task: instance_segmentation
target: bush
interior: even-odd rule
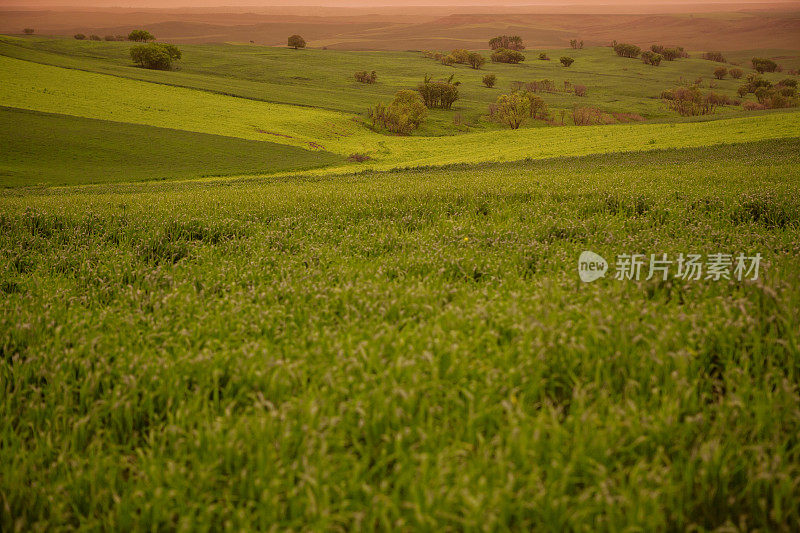
[[[143,30],[135,30],[130,32],[127,38],[129,41],[140,42],[146,42],[151,41],[156,39],[152,34],[147,31]]]
[[[505,49],[517,51],[526,49],[520,36],[512,36],[502,35],[497,37],[490,39],[489,43],[491,50],[496,50]]]
[[[576,126],[580,126],[606,124],[612,124],[616,122],[612,116],[596,108],[590,107],[575,107],[572,113],[573,121]]]
[[[704,59],[717,62],[725,63],[727,61],[724,57],[721,52],[716,51],[707,52],[703,53],[701,57]]]
[[[470,52],[465,49],[456,49],[451,51],[450,56],[452,56],[455,63],[464,64],[468,63]]]
[[[446,66],[450,66],[455,65],[456,61],[455,57],[451,55],[446,55],[448,56],[443,56],[440,60],[442,64]]]
[[[86,39],[86,35],[81,33],[79,33],[74,35],[74,39],[79,40],[84,40]]]
[[[375,71],[369,73],[366,71],[359,71],[354,74],[355,80],[361,83],[374,84],[377,80],[377,75]]]
[[[574,59],[570,57],[566,56],[564,56],[560,58],[560,60],[561,64],[565,67],[569,67],[574,61]]]
[[[546,53],[540,53],[538,57],[539,60],[549,61],[550,59]]]
[[[716,79],[721,80],[725,78],[728,74],[728,69],[725,67],[720,66],[715,69],[713,74]]]
[[[469,54],[467,61],[473,69],[479,69],[486,63],[486,59],[481,54],[473,52]]]
[[[766,106],[762,104],[754,102],[745,102],[741,105],[743,109],[748,111],[759,110],[765,110]]]
[[[287,42],[287,46],[292,48],[296,50],[302,48],[306,48],[306,41],[299,35],[295,34],[288,37]]]
[[[29,35],[33,34],[35,30],[32,28],[24,28],[23,31],[24,34]]]
[[[753,69],[762,74],[766,72],[774,72],[778,69],[778,65],[773,60],[766,58],[756,58],[752,58],[752,63]]]
[[[676,88],[662,92],[662,98],[666,101],[669,108],[677,112],[682,116],[694,116],[705,115],[714,113],[715,109],[718,105],[728,105],[734,103],[724,95],[711,92],[704,94],[696,87],[676,87]]]
[[[98,35],[93,34],[91,35],[90,35],[89,39],[93,41],[100,41],[102,40],[100,36]]]
[[[170,70],[173,60],[179,60],[182,56],[181,51],[173,45],[160,43],[150,43],[152,44],[137,45],[132,47],[130,51],[131,59],[136,63],[142,67],[150,69],[163,70]]]
[[[637,46],[630,44],[618,43],[613,46],[613,48],[616,54],[621,57],[632,58],[637,58],[641,52],[641,49]]]
[[[105,41],[116,41],[116,37],[112,35],[106,35],[104,38]]]
[[[650,51],[646,51],[641,54],[641,58],[644,63],[654,66],[658,66],[664,57],[660,54]]]
[[[421,97],[416,91],[408,90],[402,90],[397,92],[394,99],[389,105],[379,104],[374,108],[370,109],[369,114],[374,126],[381,126],[394,133],[408,134],[421,125],[427,114],[427,109]]]
[[[731,78],[735,79],[739,79],[742,77],[743,73],[742,69],[738,68],[731,68],[729,72]]]
[[[484,76],[483,77],[482,82],[487,88],[491,88],[495,86],[496,80],[496,75],[492,74],[488,74]]]
[[[575,84],[573,90],[574,90],[574,94],[579,97],[585,97],[587,93],[587,89],[585,85]]]
[[[525,56],[520,52],[515,50],[505,49],[499,49],[491,54],[491,58],[493,62],[503,63],[516,64],[525,60]]]
[[[516,93],[501,95],[493,106],[490,107],[490,115],[496,120],[507,125],[512,129],[518,129],[527,119],[531,114],[530,107],[530,101],[523,93]]]
[[[435,108],[450,109],[455,101],[459,99],[458,88],[459,82],[452,82],[453,75],[446,81],[432,81],[430,77],[426,75],[423,82],[417,87],[417,91],[421,97],[426,107],[431,108]]]

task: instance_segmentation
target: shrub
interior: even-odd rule
[[[456,61],[455,57],[451,55],[448,55],[441,58],[441,63],[446,66],[450,66],[455,65]]]
[[[394,133],[408,134],[421,125],[427,114],[427,109],[420,96],[415,90],[402,90],[397,92],[394,99],[389,105],[379,104],[374,108],[370,109],[369,114],[374,126],[381,126]]]
[[[717,51],[704,52],[701,57],[704,59],[717,62],[725,63],[726,61],[724,57],[721,52]]]
[[[529,100],[529,115],[531,118],[544,120],[548,118],[548,111],[547,106],[543,99],[533,93],[527,91],[521,94]]]
[[[302,48],[306,48],[306,41],[299,35],[295,34],[288,37],[287,42],[287,46],[292,48],[296,50]]]
[[[613,48],[616,54],[621,57],[632,58],[637,58],[641,52],[641,49],[637,46],[630,44],[618,43],[613,46]]]
[[[486,59],[481,54],[473,52],[469,54],[467,61],[473,69],[479,69],[486,63]]]
[[[74,35],[74,39],[79,40],[84,40],[86,39],[86,35],[81,33],[79,33]]]
[[[573,49],[582,49],[584,45],[584,44],[583,40],[579,41],[577,39],[574,39],[570,40],[570,47]]]
[[[574,84],[574,94],[579,97],[585,97],[587,93],[587,89],[585,85],[576,84],[575,86]]]
[[[745,102],[741,105],[743,109],[749,111],[758,110],[762,110],[766,109],[766,106],[760,103],[752,102]]]
[[[93,41],[100,41],[102,40],[100,36],[98,35],[93,34],[91,35],[90,35],[89,39]]]
[[[23,31],[24,34],[29,35],[33,34],[35,30],[32,28],[24,28]]]
[[[112,35],[106,35],[104,38],[105,41],[116,41],[116,37]]]
[[[484,76],[483,77],[482,82],[487,88],[491,88],[495,86],[496,80],[496,75],[494,74],[488,74]]]
[[[136,63],[142,67],[150,69],[163,70],[170,70],[173,60],[179,60],[182,56],[181,51],[173,45],[160,43],[149,43],[151,44],[137,45],[132,47],[130,51],[131,59]]]
[[[520,36],[512,36],[502,35],[497,37],[490,39],[489,44],[492,50],[508,49],[517,51],[526,49]]]
[[[726,105],[732,103],[727,97],[711,92],[704,94],[696,87],[676,87],[676,88],[662,92],[662,97],[667,103],[668,107],[683,116],[694,116],[712,114],[718,105]]]
[[[426,75],[422,83],[417,87],[417,91],[421,97],[426,107],[431,108],[435,108],[450,109],[455,101],[459,99],[458,88],[459,82],[452,82],[453,76],[445,81],[432,81],[430,77]]]
[[[574,59],[570,57],[566,56],[564,56],[560,58],[560,60],[561,64],[565,67],[569,67],[574,61]]]
[[[663,55],[650,51],[646,51],[641,54],[641,58],[644,63],[654,66],[658,66],[663,59]]]
[[[515,50],[505,49],[499,49],[491,54],[491,58],[493,62],[504,63],[516,64],[525,60],[525,56],[520,52]]]
[[[688,57],[688,54],[685,53],[681,47],[677,47],[675,48],[664,48],[662,52],[659,52],[665,60],[669,61],[673,61],[676,59],[683,57]]]
[[[515,92],[511,94],[501,95],[498,99],[495,105],[490,108],[490,115],[496,120],[507,125],[512,129],[518,129],[526,120],[531,115],[530,108],[530,101],[524,94]]]
[[[454,57],[453,58],[455,63],[464,64],[468,63],[470,52],[465,49],[456,49],[451,51],[450,56]]]
[[[355,80],[361,83],[374,84],[377,80],[377,75],[375,71],[369,73],[366,71],[359,71],[354,74]]]
[[[575,107],[572,113],[573,121],[576,126],[594,125],[601,124],[611,124],[615,122],[615,119],[610,115],[596,108],[590,107]]]
[[[542,60],[549,61],[550,59],[546,53],[540,53],[538,57],[539,60]]]
[[[717,79],[721,80],[725,78],[728,74],[728,69],[725,67],[721,66],[716,68],[715,69],[713,74]]]
[[[350,161],[359,162],[364,162],[372,159],[369,155],[358,153],[353,153],[348,156],[348,160]]]
[[[731,78],[735,79],[739,79],[742,77],[743,73],[742,69],[738,68],[731,68],[729,72]]]
[[[147,31],[143,30],[135,30],[130,32],[127,38],[129,41],[140,42],[146,42],[151,41],[156,39],[152,34]]]
[[[773,60],[766,58],[756,58],[752,58],[752,63],[753,69],[762,74],[766,72],[774,72],[778,69],[778,65]]]

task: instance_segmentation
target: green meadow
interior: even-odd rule
[[[177,71],[151,71],[130,65],[128,43],[1,37],[0,50],[0,530],[251,531],[794,531],[800,523],[800,117],[794,109],[748,112],[730,105],[707,117],[681,118],[658,98],[681,78],[710,77],[715,64],[695,57],[656,67],[616,57],[608,48],[548,52],[553,61],[538,61],[534,49],[522,65],[444,66],[416,52],[353,52],[279,49],[244,45],[186,45]],[[487,119],[487,107],[514,82],[547,78],[587,85],[586,105],[643,116],[641,122],[595,126],[533,124],[513,131]],[[367,125],[364,109],[418,83],[425,73],[462,80],[463,98],[408,137],[376,131]],[[617,280],[612,268],[619,254],[718,254],[762,256],[757,279],[661,279]],[[612,270],[591,284],[579,281],[578,256],[588,249],[609,260]],[[564,92],[543,95],[552,111],[572,109],[578,97]],[[353,81],[354,70],[377,70],[377,85]],[[479,85],[487,71],[499,76],[495,90]],[[734,95],[739,82],[721,80],[718,90]],[[556,61],[567,52],[577,60],[568,70]]]

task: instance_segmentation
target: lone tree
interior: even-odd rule
[[[560,58],[560,60],[561,64],[565,67],[569,67],[574,62],[573,58],[566,56],[564,56]]]
[[[127,37],[129,41],[140,42],[146,42],[155,40],[155,36],[154,36],[149,32],[145,30],[133,30]]]
[[[473,52],[468,55],[467,61],[473,69],[479,69],[486,63],[486,59],[482,55],[478,53]]]
[[[721,80],[725,78],[728,74],[728,69],[725,67],[720,66],[715,69],[713,74],[717,79]]]
[[[35,30],[32,28],[26,28],[23,30],[24,34],[29,35],[33,34]]]
[[[131,59],[140,66],[145,68],[159,70],[169,70],[174,60],[181,59],[182,55],[180,50],[173,45],[161,43],[152,43],[133,46],[130,51]]]
[[[531,107],[530,101],[525,95],[518,93],[513,93],[506,95],[502,95],[498,98],[497,102],[492,108],[492,114],[496,120],[507,125],[512,129],[518,129],[526,120],[531,115],[530,111]]]
[[[296,34],[289,37],[287,42],[288,46],[294,48],[295,50],[306,47],[306,41],[299,35]]]
[[[482,84],[488,88],[492,88],[495,84],[497,79],[495,74],[488,74],[482,77]]]

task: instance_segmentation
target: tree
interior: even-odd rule
[[[374,126],[381,126],[394,133],[408,134],[421,125],[427,114],[427,109],[420,96],[415,90],[402,90],[397,92],[393,101],[387,105],[380,103],[369,110],[369,115]]]
[[[525,56],[521,52],[513,50],[507,49],[499,49],[491,54],[491,58],[493,62],[504,63],[516,64],[525,60]]]
[[[717,51],[710,51],[702,54],[702,58],[707,60],[724,63],[726,62],[725,58],[721,52]]]
[[[560,60],[561,64],[565,67],[569,67],[574,62],[573,58],[566,56],[564,56],[560,58]]]
[[[570,42],[570,47],[573,49],[577,49],[578,47],[578,43],[577,39],[571,39]]]
[[[520,36],[514,36],[502,35],[497,37],[490,39],[489,43],[491,50],[507,49],[517,51],[526,49]]]
[[[136,63],[142,67],[150,69],[163,70],[169,70],[174,60],[181,59],[182,55],[181,51],[173,45],[160,43],[149,43],[151,44],[137,45],[132,47],[130,51],[131,59]]]
[[[766,72],[774,72],[778,69],[778,65],[773,60],[766,58],[758,58],[754,57],[752,60],[753,69],[762,74]]]
[[[32,28],[26,28],[23,30],[24,34],[29,35],[33,34],[35,30]]]
[[[469,62],[469,58],[471,53],[465,49],[455,49],[451,51],[450,55],[455,63],[463,64],[467,64]]]
[[[496,82],[496,75],[494,74],[488,74],[484,76],[483,75],[482,82],[487,88],[493,88]]]
[[[127,37],[129,41],[140,42],[147,42],[155,40],[155,36],[154,36],[149,32],[145,30],[134,30],[129,33],[128,37]]]
[[[299,35],[296,34],[289,37],[287,43],[288,46],[294,48],[295,50],[306,47],[306,41]]]
[[[77,40],[84,40],[86,39],[86,35],[81,33],[77,33],[79,34],[75,34],[74,37]]]
[[[430,76],[426,75],[423,81],[417,88],[418,91],[426,107],[431,108],[451,109],[452,105],[459,97],[458,86],[461,82],[453,82],[453,78],[452,74],[446,81],[432,81]]]
[[[715,69],[713,75],[719,80],[721,80],[725,78],[728,74],[728,70],[726,67],[720,66]]]
[[[498,99],[496,104],[492,108],[492,114],[494,118],[502,123],[507,125],[512,129],[518,129],[526,120],[530,115],[530,101],[526,96],[521,93],[516,92],[511,94],[501,95]]]
[[[738,68],[731,68],[729,72],[730,76],[735,79],[739,79],[742,77],[743,73],[742,69]]]
[[[486,63],[486,59],[482,55],[478,53],[473,52],[468,55],[468,62],[473,69],[479,69]]]
[[[631,44],[619,43],[612,46],[616,54],[621,57],[632,58],[637,58],[641,52],[641,49],[637,46]]]
[[[644,63],[654,66],[658,66],[664,57],[660,54],[656,53],[652,51],[646,51],[641,53],[641,58]]]

